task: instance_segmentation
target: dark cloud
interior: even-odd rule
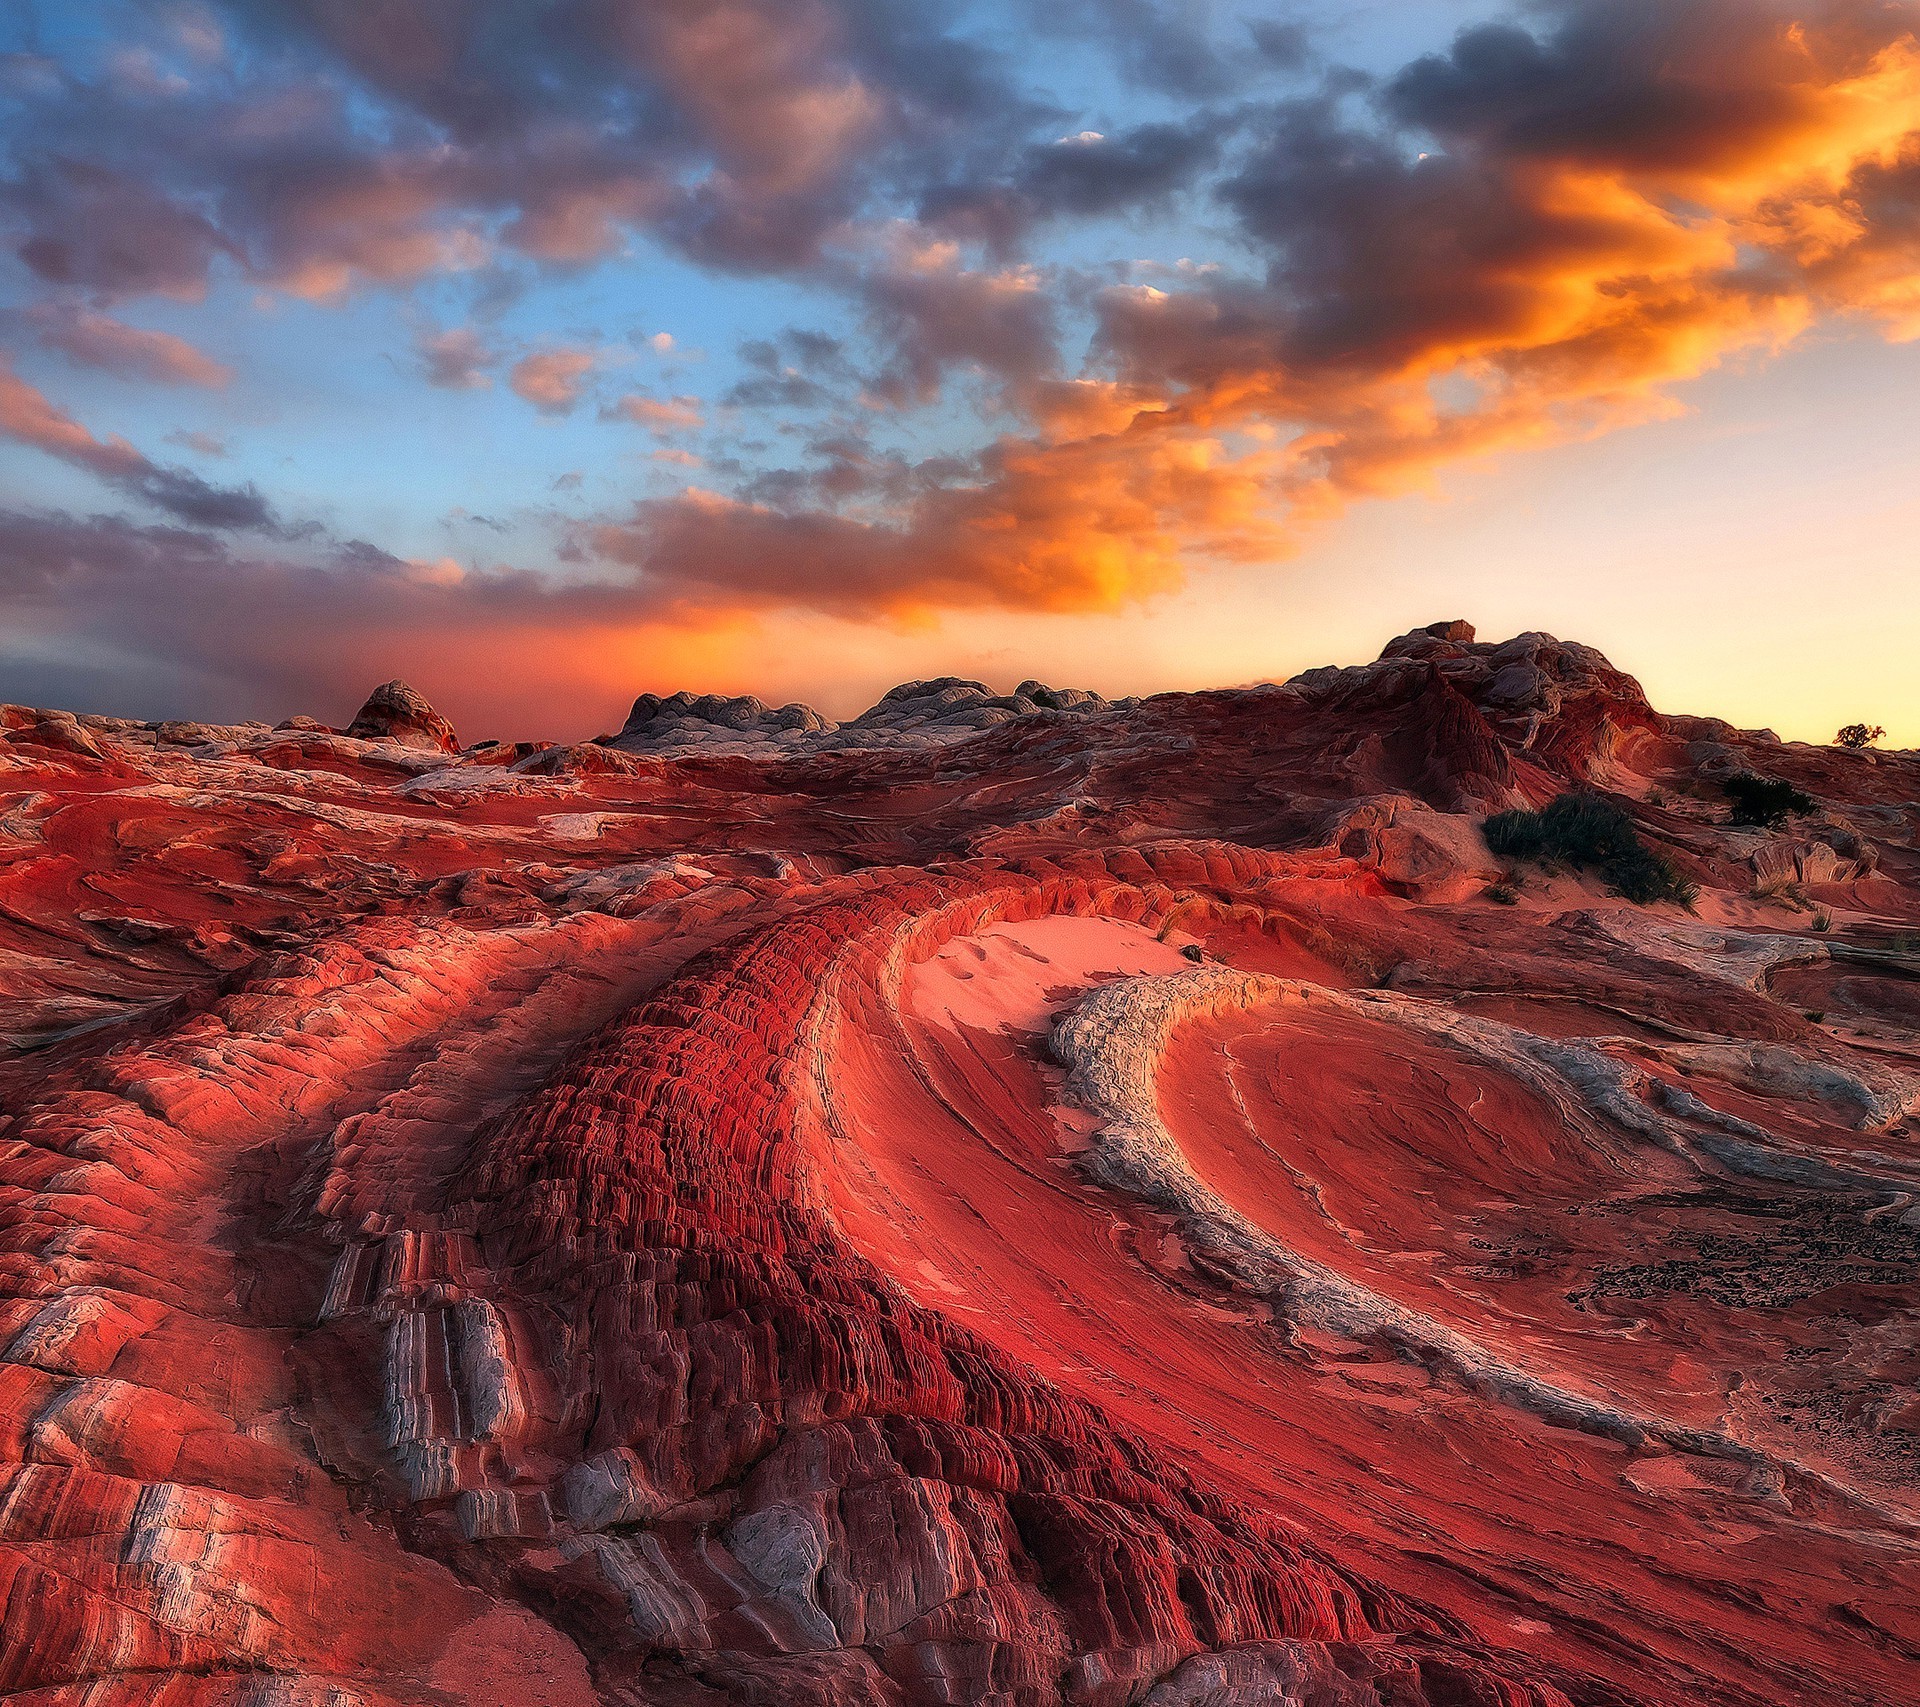
[[[1009,159],[991,162],[998,176],[969,182],[951,179],[928,191],[919,208],[921,219],[957,235],[982,241],[999,254],[1008,254],[1045,221],[1123,213],[1147,207],[1195,184],[1219,160],[1224,142],[1238,120],[1204,112],[1184,123],[1149,123],[1111,136],[1088,130],[1025,147]]]
[[[152,466],[126,485],[129,490],[189,526],[226,530],[250,530],[278,534],[286,532],[268,502],[251,482],[241,487],[220,487],[209,483],[187,470]]]
[[[804,329],[788,329],[775,339],[749,339],[738,346],[737,354],[746,374],[722,395],[722,403],[728,407],[772,408],[809,411],[842,401],[856,377],[843,341],[826,333]]]
[[[1247,18],[1242,21],[1260,57],[1278,70],[1292,71],[1305,67],[1312,58],[1311,35],[1303,23],[1262,18]]]
[[[921,248],[899,247],[859,281],[872,330],[889,353],[885,368],[868,382],[872,394],[895,404],[925,403],[937,395],[945,373],[957,367],[981,371],[1012,392],[1045,380],[1058,372],[1056,305],[1038,274],[1026,268],[972,269],[962,266],[949,246],[933,245]]]
[[[497,354],[478,331],[469,326],[440,331],[424,329],[417,338],[415,348],[423,375],[429,384],[446,389],[473,389],[487,387],[492,382],[487,370],[498,359]]]
[[[31,271],[53,286],[78,287],[110,298],[154,294],[190,299],[202,295],[215,257],[235,254],[236,243],[202,213],[174,199],[164,188],[111,166],[59,152],[27,156],[17,177],[0,188],[0,204],[23,233],[16,252]]]
[[[771,373],[752,373],[737,382],[724,393],[721,400],[725,407],[780,408],[799,411],[818,409],[834,401],[833,393],[797,369],[789,368]]]
[[[1029,150],[1015,179],[1015,190],[1041,214],[1095,215],[1140,205],[1187,186],[1219,157],[1222,122],[1205,115],[1187,124],[1145,124],[1112,137],[1074,138]]]
[[[1174,96],[1199,99],[1220,95],[1240,86],[1245,74],[1221,33],[1222,13],[1206,0],[1051,0],[1033,11],[1038,29],[1083,35],[1104,45],[1124,74],[1137,85]]]
[[[1815,124],[1832,84],[1865,73],[1876,56],[1914,23],[1908,8],[1872,0],[1819,4],[1793,10],[1762,0],[1567,0],[1543,11],[1551,26],[1541,37],[1511,23],[1484,24],[1461,32],[1447,53],[1424,56],[1387,82],[1383,100],[1393,117],[1445,141],[1516,160],[1534,158],[1605,169],[1690,175],[1739,168],[1804,123]]]

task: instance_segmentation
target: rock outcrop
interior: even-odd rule
[[[0,714],[0,1694],[37,1707],[495,1707],[503,1702],[838,1707],[1742,1707],[1905,1700],[1920,1663],[1920,755],[1839,756],[1660,713],[1596,652],[1533,634],[1496,646],[1449,622],[1395,640],[1377,662],[1265,687],[1127,701],[950,679],[905,685],[847,724],[749,699],[644,696],[612,742],[471,748],[409,689],[382,688],[352,726],[151,724],[11,706]],[[1489,812],[1597,789],[1700,884],[1696,910],[1634,906],[1574,869],[1508,871],[1480,835]],[[1720,778],[1760,769],[1814,795],[1819,811],[1774,832],[1729,825]]]
[[[867,711],[842,724],[799,702],[771,708],[752,695],[734,698],[678,692],[668,697],[641,694],[619,734],[603,738],[604,745],[628,752],[673,756],[734,756],[766,759],[837,752],[944,746],[1007,722],[1046,712],[1079,714],[1110,709],[1109,701],[1088,689],[1053,689],[1034,681],[1023,682],[1011,695],[996,695],[984,684],[954,677],[897,686]]]
[[[390,740],[404,747],[453,753],[460,749],[453,727],[418,692],[397,678],[373,690],[345,731],[349,737]]]

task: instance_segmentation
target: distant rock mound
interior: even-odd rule
[[[1486,804],[1509,779],[1501,743],[1586,779],[1604,782],[1634,743],[1665,735],[1664,726],[1636,679],[1616,668],[1595,648],[1533,630],[1499,643],[1477,642],[1473,625],[1458,620],[1432,623],[1391,640],[1373,665],[1308,670],[1288,684],[1311,697],[1350,710],[1366,699],[1407,693],[1417,671],[1426,685],[1440,682],[1466,703],[1435,719],[1459,749],[1450,762],[1482,780],[1467,782],[1462,795]],[[1467,707],[1478,717],[1460,716]]]
[[[421,695],[406,682],[395,679],[373,690],[345,731],[348,736],[363,739],[386,739],[406,747],[455,753],[460,745],[452,725]]]
[[[805,737],[833,732],[837,725],[810,706],[795,702],[773,708],[755,696],[695,695],[682,690],[666,697],[644,692],[636,700],[620,733],[602,744],[627,752],[654,753],[670,750],[710,750],[734,752],[759,748],[771,751],[800,748]]]
[[[874,706],[845,723],[837,723],[810,706],[796,702],[773,708],[754,696],[696,695],[683,691],[664,697],[649,693],[639,695],[621,732],[601,743],[624,752],[676,756],[703,754],[763,758],[841,751],[943,746],[1016,719],[1046,713],[1087,714],[1138,702],[1112,702],[1090,689],[1054,688],[1030,679],[1009,694],[996,694],[986,684],[965,678],[945,677],[902,684],[888,691]]]
[[[962,678],[947,677],[903,684],[888,691],[877,704],[843,727],[843,734],[859,733],[848,745],[891,745],[897,736],[907,745],[919,739],[942,743],[1040,712],[1089,712],[1111,710],[1112,701],[1088,689],[1054,689],[1034,680],[1023,681],[1010,695],[997,695],[984,683]]]

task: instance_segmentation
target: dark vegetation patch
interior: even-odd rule
[[[1669,859],[1644,845],[1627,811],[1609,799],[1592,792],[1572,792],[1560,795],[1539,811],[1513,810],[1489,818],[1482,829],[1488,847],[1497,857],[1597,872],[1620,896],[1642,905],[1669,900],[1691,909],[1698,889]]]
[[[1735,825],[1775,827],[1784,823],[1789,816],[1806,816],[1817,810],[1817,803],[1809,796],[1786,781],[1743,772],[1727,777],[1721,786],[1732,804],[1728,822]]]

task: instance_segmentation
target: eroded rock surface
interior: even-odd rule
[[[409,689],[381,688],[352,726],[153,724],[9,706],[0,728],[0,1694],[41,1707],[547,1703],[1423,1707],[1885,1707],[1920,1681],[1920,759],[1803,748],[1660,712],[1597,652],[1537,634],[1494,645],[1449,622],[1395,640],[1377,662],[1269,687],[1118,702],[1036,684],[909,683],[848,724],[756,701],[644,696],[613,743],[469,748]],[[1478,834],[1484,815],[1580,786],[1606,790],[1701,891],[1696,913],[1632,906],[1573,871],[1504,873]],[[1719,781],[1745,768],[1792,780],[1820,810],[1773,833],[1729,826]]]
[[[1077,715],[1113,709],[1108,699],[1087,689],[1054,689],[1036,681],[1023,682],[1011,695],[996,695],[986,684],[956,677],[901,684],[856,718],[838,724],[804,703],[771,708],[754,696],[640,695],[620,733],[603,739],[603,744],[618,751],[673,756],[702,755],[766,758],[865,750],[930,748],[948,745],[1001,724],[1047,712]]]
[[[345,731],[348,736],[366,739],[387,739],[406,747],[455,753],[460,745],[452,727],[421,694],[403,681],[393,680],[375,689]]]

